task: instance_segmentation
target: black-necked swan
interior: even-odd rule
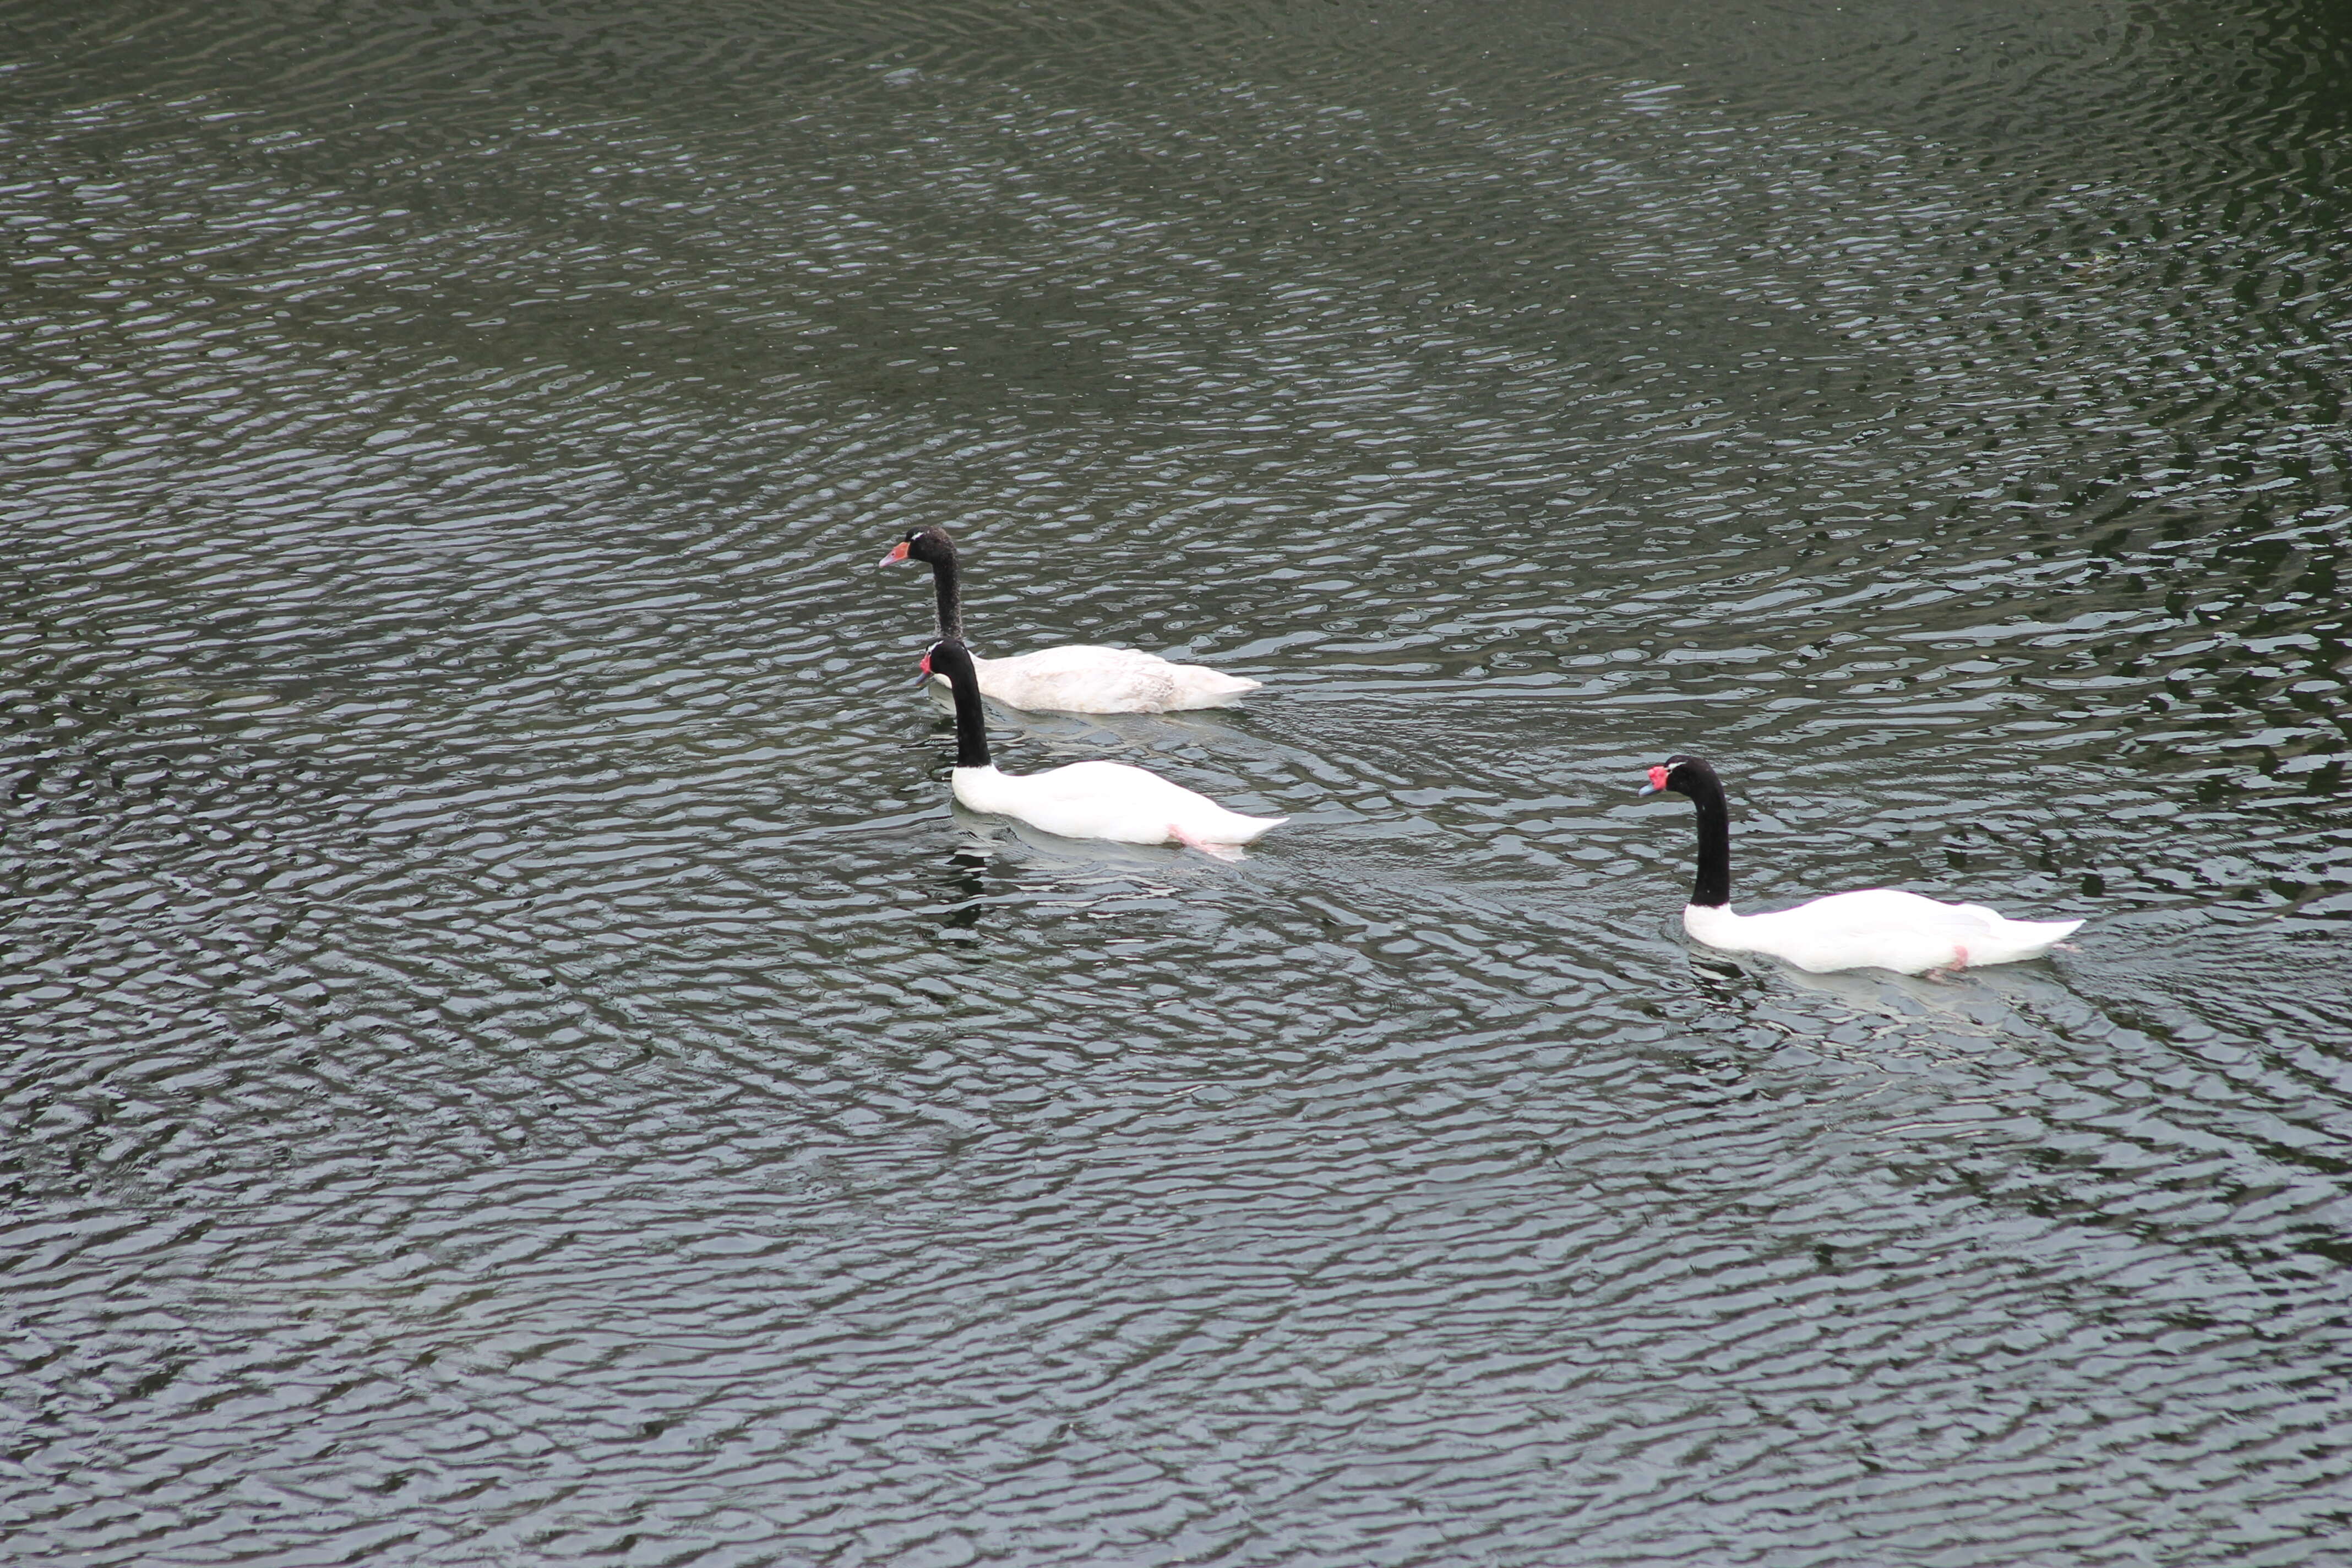
[[[1263,683],[1128,648],[1072,644],[998,660],[971,656],[982,694],[1008,706],[1029,710],[1096,713],[1157,712],[1225,705]],[[958,553],[945,530],[934,527],[910,531],[879,564],[887,565],[911,559],[929,563],[934,575],[939,637],[962,642]]]
[[[1787,910],[1743,916],[1729,908],[1729,839],[1727,804],[1722,784],[1709,763],[1680,754],[1651,768],[1640,796],[1668,791],[1684,794],[1696,806],[1698,868],[1683,922],[1691,938],[1712,948],[1776,955],[1811,973],[1870,967],[1910,973],[1975,967],[2042,957],[2082,924],[2082,921],[2029,921],[2011,920],[1982,906],[1949,904],[1898,889],[1873,889],[1832,895]]]
[[[920,661],[925,673],[948,679],[955,702],[958,750],[951,778],[954,796],[971,810],[1014,817],[1058,836],[1139,844],[1181,843],[1222,858],[1240,858],[1239,846],[1253,841],[1288,818],[1251,816],[1233,812],[1201,795],[1132,765],[1100,760],[1078,763],[1028,775],[1005,774],[993,766],[986,739],[984,712],[972,657],[960,641],[943,638]]]

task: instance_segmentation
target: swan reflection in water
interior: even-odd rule
[[[967,847],[953,851],[938,879],[940,889],[938,924],[942,933],[976,931],[990,895],[984,874],[989,859],[985,851]]]

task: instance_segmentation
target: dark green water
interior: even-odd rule
[[[2342,561],[2352,523],[2352,25],[2340,6],[1576,5],[144,4],[1,8],[0,979],[0,1541],[11,1561],[102,1564],[1927,1564],[2352,1563],[2352,714]],[[1008,768],[1103,754],[1293,821],[1242,863],[1040,840],[949,809],[944,712],[913,684],[927,586],[872,563],[910,525],[956,530],[983,652],[1122,640],[1265,680],[1242,710],[1155,718],[995,717]],[[1681,937],[1689,810],[1632,795],[1669,751],[1706,751],[1731,779],[1743,904],[1885,884],[2087,923],[2076,952],[1940,984],[1706,957]]]

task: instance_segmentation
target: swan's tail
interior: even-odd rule
[[[1192,814],[1184,820],[1170,822],[1168,836],[1171,840],[1203,848],[1213,846],[1237,846],[1251,843],[1270,830],[1289,821],[1288,817],[1255,817],[1216,807],[1213,816],[1204,812]]]
[[[2085,922],[2082,919],[2055,921],[2032,921],[2006,920],[1982,950],[1971,950],[1970,966],[2042,958]]]
[[[1224,674],[1202,665],[1178,666],[1173,682],[1174,689],[1171,709],[1225,706],[1247,692],[1261,689],[1264,683],[1256,679]]]

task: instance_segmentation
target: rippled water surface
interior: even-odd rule
[[[2344,566],[2352,487],[2352,48],[2341,8],[2305,5],[714,4],[89,3],[0,11],[0,989],[10,1040],[0,1081],[0,1530],[12,1560],[84,1563],[2154,1564],[2352,1563],[2352,721]],[[1265,680],[1241,709],[1154,718],[994,714],[1006,766],[1114,756],[1290,823],[1241,862],[1048,840],[950,807],[945,709],[912,681],[930,626],[926,583],[873,563],[907,527],[954,529],[982,651],[1122,640]],[[1732,781],[1738,896],[1754,906],[1879,883],[2087,923],[2077,952],[1940,984],[1710,957],[1682,938],[1690,811],[1632,793],[1667,752],[1705,750]]]

